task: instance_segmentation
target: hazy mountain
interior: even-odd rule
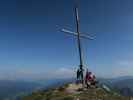
[[[16,96],[17,97],[19,97],[19,95],[24,95],[29,93],[35,90],[42,89],[42,90],[47,88],[48,87],[54,87],[61,86],[62,84],[74,81],[74,78],[71,78],[67,79],[55,79],[43,80],[39,80],[30,82],[26,81],[10,80],[0,80],[0,100],[15,100]],[[105,84],[109,87],[115,91],[116,91],[122,94],[123,95],[132,95],[133,97],[133,77],[129,76],[123,76],[125,77],[121,77],[110,79],[99,78],[99,83],[101,84]],[[9,99],[4,99],[6,98],[11,98]],[[17,100],[19,100],[19,98],[16,99]]]
[[[116,90],[120,90],[119,91],[122,95],[129,96],[133,96],[133,79],[125,79],[121,80],[113,82],[112,86],[113,84],[113,88],[118,89]]]
[[[70,78],[60,79],[56,78],[58,79],[50,79],[44,80],[40,80],[34,81],[42,85],[46,88],[48,87],[59,86],[65,83],[72,82],[74,82],[75,79],[74,78]]]
[[[34,90],[35,89],[37,89],[41,87],[41,85],[36,83],[22,81],[10,80],[0,80],[0,100],[15,100],[16,97],[18,100],[19,96],[19,95],[23,95],[28,93]]]
[[[133,96],[133,77],[131,76],[122,76],[124,77],[120,77],[111,79],[102,79],[101,82],[107,85],[111,88],[123,95],[128,96]]]
[[[51,79],[47,80],[43,80],[29,81],[11,80],[0,80],[0,100],[20,100],[20,96],[29,94],[31,92],[36,90],[45,89],[49,87],[59,86],[66,82],[69,82],[73,80],[71,79]]]

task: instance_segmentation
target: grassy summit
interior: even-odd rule
[[[116,93],[110,92],[108,92],[101,88],[89,89],[88,89],[81,91],[69,91],[70,88],[69,85],[65,85],[63,86],[58,88],[45,90],[43,91],[33,92],[31,95],[23,97],[23,99],[21,100],[130,100],[130,98],[129,97],[125,97],[120,95]]]

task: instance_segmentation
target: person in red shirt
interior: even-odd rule
[[[85,77],[85,83],[88,89],[91,85],[92,77],[92,73],[87,70],[89,69],[87,69]]]
[[[89,72],[88,69],[87,69],[85,77],[85,83],[87,87],[87,88],[94,87],[98,87],[96,86],[98,82],[96,79],[95,75],[92,74],[92,72]]]

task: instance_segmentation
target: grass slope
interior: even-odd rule
[[[22,100],[130,100],[130,98],[128,97],[121,96],[118,94],[111,92],[110,93],[106,91],[105,90],[100,88],[96,89],[91,89],[85,90],[81,92],[69,93],[65,92],[65,88],[67,87],[64,86],[62,87],[61,87],[54,89],[50,89],[42,91],[37,91],[32,93],[31,95],[23,97]]]

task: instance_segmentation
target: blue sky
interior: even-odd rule
[[[1,0],[0,3],[0,66],[0,79],[34,79],[57,78],[69,77],[73,76],[76,69],[79,64],[79,62],[76,42],[76,38],[67,35],[59,31],[59,27],[64,28],[75,31],[75,21],[73,11],[74,4],[73,0],[11,0]],[[114,77],[128,75],[133,75],[133,53],[132,55],[133,47],[133,27],[133,1],[131,0],[79,0],[80,26],[80,31],[82,32],[95,34],[96,37],[94,41],[88,40],[82,40],[83,53],[84,57],[84,64],[99,77]]]

